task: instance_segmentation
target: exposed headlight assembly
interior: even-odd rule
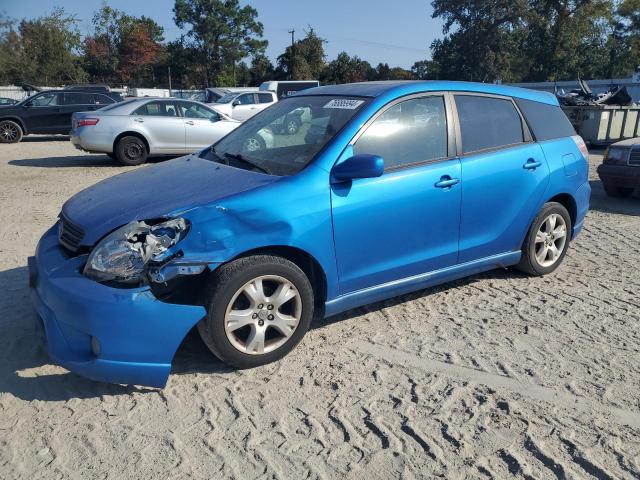
[[[100,241],[90,254],[83,274],[97,281],[116,281],[124,283],[138,283],[143,280],[146,267],[149,262],[159,262],[164,261],[168,250],[182,240],[188,231],[189,225],[188,221],[183,218],[178,218],[151,225],[143,221],[132,222],[116,230]]]

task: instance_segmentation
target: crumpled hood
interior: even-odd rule
[[[91,246],[106,234],[119,227],[132,221],[159,218],[173,211],[202,206],[231,195],[246,191],[276,181],[278,177],[235,168],[197,157],[193,154],[155,165],[142,168],[106,179],[80,192],[71,198],[63,205],[62,212],[69,221],[84,230],[84,237],[80,245]]]

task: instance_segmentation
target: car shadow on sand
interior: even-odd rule
[[[90,380],[55,366],[47,354],[44,329],[31,304],[27,267],[19,267],[0,272],[0,289],[5,293],[0,299],[0,395],[8,394],[26,401],[64,401],[76,398],[83,399],[106,396],[130,395],[134,393],[157,393],[159,389],[104,383]],[[194,327],[182,342],[173,360],[172,375],[230,373],[236,370],[215,358],[205,345]],[[410,301],[441,291],[487,278],[504,278],[520,274],[511,270],[495,270],[463,279],[351,310],[329,318],[315,320],[311,329],[326,328],[335,323]]]
[[[599,179],[590,181],[592,192],[590,202],[590,210],[607,213],[611,213],[634,216],[640,216],[640,188],[638,188],[630,198],[618,198],[608,197],[605,192],[601,181]]]
[[[63,141],[68,142],[70,139],[69,135],[29,135],[22,138],[21,142],[28,143],[40,142]]]

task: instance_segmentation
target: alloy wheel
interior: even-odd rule
[[[290,281],[283,277],[275,275],[265,275],[251,280],[238,289],[227,306],[224,322],[224,327],[227,338],[234,348],[245,354],[260,355],[274,351],[283,345],[293,334],[299,325],[302,314],[302,302],[300,294],[294,285]]]
[[[18,138],[19,134],[18,127],[15,125],[9,122],[0,124],[0,136],[5,142],[9,143],[14,142]]]
[[[536,234],[534,250],[537,263],[541,266],[546,268],[555,264],[561,256],[567,240],[567,228],[565,220],[562,216],[556,213],[552,213],[541,224]]]

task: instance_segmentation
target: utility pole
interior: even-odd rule
[[[289,79],[292,80],[294,76],[294,72],[295,52],[295,41],[294,39],[295,29],[293,29],[287,33],[291,33],[291,51],[290,68]]]
[[[170,98],[172,95],[171,76],[171,68],[172,67],[168,66],[168,77],[169,93]]]

